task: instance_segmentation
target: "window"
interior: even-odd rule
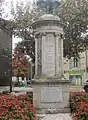
[[[82,76],[80,75],[70,75],[69,78],[71,81],[72,85],[82,85]]]

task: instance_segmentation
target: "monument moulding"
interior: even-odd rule
[[[63,28],[64,24],[60,21],[59,17],[49,14],[45,14],[38,19],[38,21],[34,22],[32,25],[35,30],[35,38],[36,36],[35,43],[35,77],[33,83],[33,103],[37,110],[37,113],[49,113],[52,108],[54,113],[63,112],[70,112],[69,105],[69,88],[70,84],[69,80],[63,78]]]

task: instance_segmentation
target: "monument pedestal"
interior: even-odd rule
[[[70,83],[69,80],[64,80],[56,78],[49,78],[43,79],[39,78],[41,79],[37,79],[33,81],[33,103],[36,109],[38,114],[58,113],[64,113],[62,112],[66,113],[70,112],[69,103],[69,87]]]

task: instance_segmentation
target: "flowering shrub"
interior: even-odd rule
[[[72,112],[76,112],[76,111],[79,107],[81,103],[88,101],[88,93],[82,92],[73,92],[71,93],[70,104],[71,110]]]
[[[84,102],[80,104],[79,108],[78,108],[74,117],[74,120],[88,120],[88,102]]]
[[[70,104],[72,113],[75,113],[74,120],[87,120],[88,118],[88,93],[82,92],[73,92],[71,93]]]
[[[30,98],[31,96],[29,94],[16,96],[15,95],[11,95],[12,94],[8,95],[1,95],[0,98],[0,120],[36,120],[36,113],[32,103],[30,102]]]
[[[25,101],[23,100],[30,101],[30,103],[33,103],[33,93],[31,91],[30,93],[22,95],[19,95],[18,98],[20,100]]]

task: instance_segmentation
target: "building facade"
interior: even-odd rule
[[[71,80],[71,84],[74,85],[83,85],[83,83],[88,77],[87,69],[88,63],[88,58],[87,60],[88,56],[88,51],[86,51],[79,54],[79,59],[77,62],[73,56],[71,59],[64,58],[64,74],[65,78],[70,79]]]
[[[2,30],[1,28],[0,31],[0,69],[1,67],[0,72],[0,86],[7,86],[11,84],[12,74],[12,35],[7,33],[7,32]]]

